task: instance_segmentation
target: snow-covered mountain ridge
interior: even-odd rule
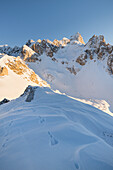
[[[47,39],[48,40],[37,40],[36,42],[32,40],[28,40],[28,41],[25,46],[24,44],[22,47],[18,47],[16,46],[13,48],[12,48],[7,45],[0,46],[0,53],[4,53],[13,56],[18,56],[20,55],[23,59],[31,62],[37,60],[41,61],[42,60],[38,57],[45,53],[48,56],[54,61],[58,61],[58,58],[54,56],[59,50],[63,52],[62,49],[63,48],[69,46],[71,46],[77,48],[78,54],[74,54],[76,55],[76,61],[74,59],[69,57],[70,61],[71,59],[81,65],[85,65],[86,61],[87,63],[88,57],[91,60],[95,58],[95,60],[96,62],[96,59],[100,60],[104,60],[105,58],[107,59],[107,63],[108,69],[111,74],[113,74],[113,61],[112,63],[113,57],[113,46],[109,44],[106,44],[105,40],[103,35],[97,36],[96,35],[92,36],[86,44],[85,44],[83,39],[79,32],[76,34],[70,37],[70,39],[64,37],[62,40],[57,40],[56,38],[53,42]],[[74,71],[74,65],[71,69],[67,67],[68,70],[75,74],[76,74],[76,71]],[[68,64],[68,62],[62,61],[60,62],[63,64]],[[98,57],[96,58],[95,57],[96,55]]]
[[[54,90],[57,89],[61,91],[63,93],[65,93],[76,98],[80,98],[84,102],[83,98],[88,103],[93,103],[89,101],[99,101],[100,99],[100,104],[97,108],[102,108],[101,106],[103,105],[103,107],[107,108],[106,111],[110,105],[110,109],[113,113],[113,97],[111,92],[113,91],[113,80],[112,76],[113,64],[113,46],[109,44],[106,44],[104,37],[105,36],[99,35],[101,36],[96,36],[94,35],[85,45],[80,43],[76,41],[69,43],[64,47],[63,48],[59,48],[57,52],[51,57],[52,56],[47,56],[46,52],[41,55],[37,56],[32,55],[32,60],[28,59],[27,59],[29,67],[30,67],[45,80],[49,83]],[[97,102],[94,102],[93,105],[97,106]],[[26,55],[22,58],[27,58]],[[33,57],[35,58],[33,61]],[[108,102],[108,104],[104,103]]]
[[[3,100],[5,98],[10,99],[14,99],[18,97],[23,93],[25,89],[28,85],[36,86],[40,86],[51,87],[48,84],[37,75],[36,75],[34,71],[28,67],[22,59],[19,58],[21,57],[17,57],[5,55],[1,55],[0,62],[0,100]]]
[[[68,38],[70,39],[64,37],[61,41],[56,39],[53,42],[47,39],[42,40],[38,39],[37,41],[30,40],[24,45],[21,48],[17,47],[12,48],[12,49],[7,46],[0,47],[2,53],[6,53],[10,55],[12,54],[16,56],[20,56],[28,65],[32,70],[44,80],[48,82],[54,90],[59,90],[60,92],[73,97],[102,109],[108,113],[110,113],[109,106],[112,113],[113,111],[113,97],[111,92],[113,91],[113,80],[112,76],[113,72],[113,46],[105,42],[104,36],[100,35],[101,36],[94,36],[85,44],[83,39],[81,35],[78,33]]]

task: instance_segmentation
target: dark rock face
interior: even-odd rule
[[[23,94],[20,96],[26,96],[26,100],[24,101],[28,102],[31,102],[32,101],[34,97],[35,91],[38,87],[33,87],[29,85],[25,90]]]
[[[25,44],[29,47],[30,47],[33,42],[34,44],[34,40],[27,40],[29,41]]]
[[[75,70],[75,67],[73,65],[71,69],[71,67],[67,67],[67,70],[71,71],[69,72],[75,75],[77,74]]]
[[[82,54],[77,58],[76,62],[83,66],[83,64],[84,66],[87,61],[86,58],[87,60],[87,54],[85,53],[86,54]]]
[[[98,36],[94,35],[89,39],[88,43],[85,44],[85,46],[89,46],[89,48],[96,48],[101,46],[105,46],[106,45],[105,40],[103,35]]]
[[[8,101],[11,101],[5,98],[1,101],[0,100],[0,105],[10,102]]]
[[[38,56],[40,56],[31,49],[31,48],[26,45],[25,44],[22,48],[22,50],[20,54],[21,58],[25,60],[25,61],[32,62],[36,62],[34,61],[38,60]]]
[[[9,47],[11,46],[5,45],[2,47],[0,47],[0,53],[2,53],[6,54],[10,56],[19,56],[21,51],[22,51],[22,47],[15,46],[14,48]]]
[[[28,57],[24,60],[28,62],[32,62],[39,61],[40,63],[41,59],[38,57],[36,56],[38,55],[33,55],[30,57]]]
[[[8,75],[8,70],[5,66],[3,67],[0,66],[0,76],[3,76]]]
[[[97,36],[94,35],[88,42],[89,43],[86,43],[85,47],[84,45],[85,51],[77,58],[76,62],[78,62],[81,66],[82,64],[82,66],[86,64],[88,57],[90,60],[94,59],[95,56],[97,56],[97,59],[100,60],[105,60],[103,59],[107,58],[107,62],[108,70],[112,75],[113,73],[113,46],[108,44],[107,45],[104,39],[104,36],[103,35]]]
[[[112,75],[113,73],[113,54],[112,54],[110,55],[109,56],[107,61],[108,69]]]
[[[31,62],[35,62],[37,59],[40,63],[41,59],[38,57],[40,56],[44,53],[48,56],[52,58],[55,52],[56,53],[60,47],[55,46],[51,41],[47,40],[43,39],[45,40],[40,41],[42,40],[39,40],[35,43],[31,44],[33,43],[29,40],[22,48],[21,54],[20,54],[22,58],[26,61]],[[26,47],[27,44],[27,49]]]
[[[39,56],[41,55],[45,52],[47,56],[52,57],[54,52],[55,53],[58,51],[59,47],[55,45],[51,42],[48,40],[44,40],[46,39],[43,40],[39,42],[37,42],[31,46],[31,49],[35,51]]]

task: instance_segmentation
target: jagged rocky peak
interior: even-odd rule
[[[17,57],[20,53],[22,49],[22,48],[17,46],[13,47],[13,48],[7,45],[1,45],[0,48],[0,53],[8,54],[8,55],[12,56],[12,55]]]
[[[103,35],[98,35],[100,36],[93,35],[89,40],[87,44],[85,45],[86,47],[84,48],[89,49],[86,51],[93,51],[91,52],[92,54],[95,53],[98,55],[98,59],[102,59],[103,57],[103,59],[107,56],[111,54],[112,54],[113,50],[113,46],[109,44],[106,44],[105,40]]]
[[[44,39],[43,40],[39,40],[31,46],[31,49],[36,52],[39,56],[43,54],[45,52],[47,56],[48,56],[52,57],[54,52],[55,54],[57,52],[59,47],[54,44],[53,42],[47,39],[48,40]]]
[[[83,38],[79,32],[78,31],[75,35],[71,36],[70,41],[78,41],[83,44],[85,44],[84,40],[83,39]]]
[[[54,45],[59,47],[60,45],[60,44],[59,40],[55,39],[53,42]]]
[[[60,48],[64,48],[68,43],[69,45],[70,41],[72,40],[77,41],[78,41],[83,44],[84,44],[84,43],[83,39],[79,33],[75,34],[77,35],[71,37],[71,40],[70,39],[69,39],[65,37],[61,40],[58,40],[56,38],[53,42],[48,39],[44,39],[42,40],[38,39],[35,43],[33,40],[27,40],[29,41],[25,44],[29,47],[30,47],[33,51],[31,51],[30,53],[30,50],[26,48],[23,47],[22,52],[22,57],[23,55],[25,60],[29,58],[30,58],[31,61],[31,55],[33,59],[34,58],[33,50],[38,56],[40,56],[44,53],[48,56],[52,58],[55,52],[56,53]],[[38,57],[35,55],[36,59]]]
[[[61,40],[59,40],[55,39],[53,42],[54,45],[58,47],[63,47],[67,45],[69,42],[70,44],[70,39],[69,39],[65,37]]]
[[[41,43],[41,41],[43,40],[39,39],[38,38],[37,43]]]
[[[76,60],[76,62],[77,62],[81,65],[85,65],[88,60],[88,59],[93,60],[93,59],[97,59],[102,61],[106,59],[107,61],[107,65],[108,69],[107,69],[111,75],[112,73],[113,75],[113,46],[109,44],[106,44],[105,40],[103,35],[98,35],[100,36],[93,35],[89,40],[87,44],[84,46],[84,50],[83,53],[80,54]]]
[[[0,53],[6,53],[7,51],[7,53],[12,50],[12,48],[6,44],[4,45],[0,45]]]
[[[26,44],[26,45],[30,47],[34,42],[35,44],[35,41],[31,39],[32,40],[28,40]]]
[[[98,35],[100,36],[94,35],[89,39],[89,40],[87,44],[85,45],[88,46],[91,48],[100,47],[101,46],[105,46],[106,44],[105,40],[103,35]]]
[[[47,42],[48,43],[53,45],[53,42],[48,39],[46,40]]]
[[[70,44],[70,39],[69,39],[65,37],[60,41],[62,46],[66,46],[69,42]]]
[[[23,45],[22,50],[20,55],[22,59],[23,59],[27,61],[35,61],[37,58],[38,54],[36,53],[34,52],[36,51],[34,51],[29,47],[27,45]]]

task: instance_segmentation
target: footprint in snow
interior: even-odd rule
[[[6,145],[6,143],[5,143],[2,145],[3,149]]]
[[[8,136],[8,133],[7,133],[3,136],[6,137]]]
[[[9,124],[9,126],[11,126],[13,122],[12,120]]]
[[[39,116],[39,120],[41,124],[45,122],[45,119]]]
[[[79,165],[76,163],[74,163],[74,164],[77,170],[78,168],[79,170]]]
[[[5,148],[7,144],[8,140],[8,139],[8,138],[4,140],[6,141],[2,144],[2,148]]]
[[[51,146],[53,146],[59,143],[57,139],[51,134],[52,133],[48,131],[48,136],[49,134]]]

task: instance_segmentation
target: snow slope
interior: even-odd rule
[[[107,69],[106,60],[102,61],[96,59],[96,57],[92,60],[89,59],[86,64],[82,66],[75,62],[76,59],[81,52],[82,51],[82,47],[81,46],[77,44],[75,47],[75,45],[71,45],[67,46],[63,49],[59,50],[54,56],[58,61],[52,61],[51,58],[44,55],[41,56],[41,62],[34,62],[28,63],[29,67],[33,69],[37,74],[49,83],[54,90],[58,90],[62,93],[66,93],[67,95],[72,96],[76,98],[88,100],[88,104],[90,100],[100,100],[100,104],[101,106],[101,100],[106,102],[104,102],[104,107],[106,107],[106,111],[108,114],[109,106],[110,104],[110,109],[112,113],[113,111],[113,97],[112,93],[113,89],[113,77],[108,73]],[[67,66],[68,68],[72,68],[74,65],[75,71],[78,73],[75,75],[71,73],[67,70]],[[61,61],[67,62],[69,64],[62,64]],[[99,105],[98,109],[99,108],[101,108]]]
[[[49,83],[54,90],[58,90],[62,93],[79,99],[83,102],[90,104],[110,114],[113,112],[113,94],[112,96],[113,86],[113,46],[106,43],[103,35],[97,36],[96,35],[92,36],[86,44],[85,44],[81,35],[78,32],[76,35],[72,35],[70,39],[64,38],[60,41],[56,39],[52,42],[48,40],[38,40],[37,42],[33,42],[34,46],[30,41],[27,43],[29,47],[25,46],[25,52],[23,49],[22,54],[24,60],[28,61],[27,64],[41,77]],[[28,52],[31,50],[33,52]],[[35,52],[34,54],[33,49]]]
[[[24,93],[21,97],[6,104],[0,105],[0,169],[3,170],[26,170],[24,169],[31,170],[91,170],[113,170],[113,118],[101,111],[93,107],[88,105],[72,99],[64,95],[59,94],[55,93],[48,88],[39,87],[35,87],[30,91],[35,92],[31,94],[29,90]],[[28,97],[34,93],[34,96],[30,102],[28,102]]]
[[[5,55],[1,55],[0,63],[0,67],[6,67],[6,68],[8,71],[8,75],[0,76],[0,101],[4,99],[5,98],[10,99],[8,100],[14,99],[18,97],[24,92],[25,88],[29,85],[36,86],[36,85],[43,86],[50,86],[45,82],[37,75],[32,71],[34,70],[29,69],[20,58],[16,58],[12,56]],[[37,85],[36,81],[32,81],[32,79],[30,79],[31,75],[35,75],[38,83]],[[19,66],[20,66],[19,70],[18,70],[17,66],[15,67],[16,63],[17,62],[21,63],[20,64]],[[11,64],[12,62],[12,69],[7,65],[8,63]],[[21,74],[17,74],[16,70],[17,69],[17,71],[23,71]],[[14,70],[14,67],[17,68]]]

